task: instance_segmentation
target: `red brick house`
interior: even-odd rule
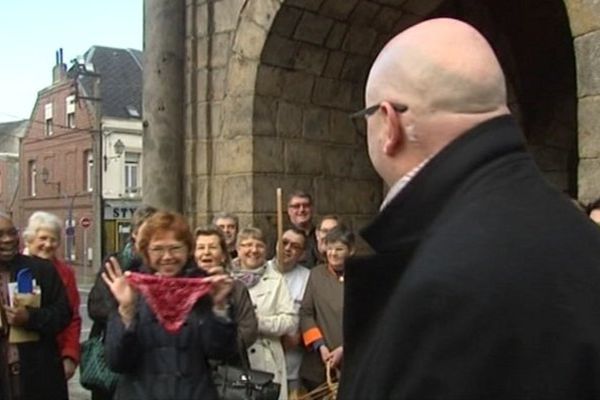
[[[94,46],[85,53],[81,62],[68,70],[62,59],[62,49],[57,55],[52,84],[39,92],[22,145],[20,156],[19,207],[15,214],[15,222],[24,227],[33,211],[44,210],[59,215],[65,226],[62,254],[76,265],[91,264],[97,233],[101,231],[94,229],[97,223],[103,227],[103,215],[101,207],[96,215],[93,207],[94,197],[100,193],[95,175],[95,167],[100,164],[103,181],[113,181],[117,177],[107,177],[107,164],[111,161],[119,161],[120,155],[107,157],[107,149],[94,155],[94,137],[100,130],[101,136],[100,148],[105,148],[121,122],[131,131],[131,126],[139,123],[139,133],[134,133],[136,138],[140,137],[140,148],[136,150],[141,154],[141,51]],[[85,68],[100,76],[101,126],[96,121],[96,104],[93,78],[80,73]],[[113,246],[102,253],[114,251],[120,243],[113,238],[114,233],[102,230],[103,242],[110,242]],[[82,218],[91,220],[93,226],[88,228],[81,225]],[[129,146],[125,145],[123,151],[130,151]],[[97,267],[99,258],[94,256]],[[103,130],[108,125],[110,130]]]

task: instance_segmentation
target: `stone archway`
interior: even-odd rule
[[[228,110],[242,109],[244,113],[224,122],[224,130],[237,140],[246,140],[253,145],[252,166],[252,184],[245,187],[253,191],[254,224],[272,230],[275,204],[274,198],[275,188],[279,186],[287,192],[299,187],[313,193],[319,214],[338,213],[358,227],[373,214],[381,201],[382,185],[371,166],[364,148],[364,138],[357,137],[347,114],[362,107],[364,81],[373,58],[392,35],[422,19],[439,4],[441,0],[423,1],[388,1],[378,4],[364,0],[332,0],[270,1],[265,2],[249,0],[241,14],[230,61],[227,86],[231,97],[228,101]],[[255,39],[264,37],[267,33],[262,49]],[[240,84],[239,76],[251,78]],[[251,138],[247,137],[248,126],[252,127]],[[263,17],[255,16],[259,8]]]
[[[215,206],[239,213],[243,222],[272,229],[275,210],[275,188],[304,188],[315,194],[319,213],[336,212],[344,215],[358,227],[375,212],[382,195],[382,184],[372,170],[361,140],[355,136],[346,117],[347,113],[363,106],[363,86],[369,66],[382,45],[394,34],[426,17],[446,15],[468,20],[484,32],[495,48],[507,72],[511,97],[511,106],[527,130],[531,148],[542,170],[560,188],[571,193],[576,191],[577,140],[576,99],[572,42],[563,2],[559,0],[550,3],[534,1],[527,7],[517,0],[501,2],[466,0],[223,0],[215,4],[231,8],[235,16],[226,21],[231,30],[227,37],[222,33],[213,34],[212,47],[228,47],[227,55],[220,57],[212,78],[217,101],[207,97],[198,109],[200,114],[216,116],[207,124],[205,139],[201,131],[197,146],[208,164],[200,167],[208,169],[193,200],[204,198],[206,206],[202,213],[209,215]],[[522,26],[533,17],[538,30],[545,31],[548,38],[561,39],[557,50],[548,46],[529,51],[526,38],[533,36],[538,46],[543,45],[544,34]],[[515,23],[514,8],[523,13],[520,25]],[[541,97],[546,113],[540,113],[535,105]],[[561,58],[568,61],[544,68],[544,63],[551,63]],[[553,79],[552,74],[567,77],[561,83]],[[540,70],[545,72],[539,76],[533,75]]]

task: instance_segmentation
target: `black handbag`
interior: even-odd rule
[[[81,343],[80,372],[80,384],[85,388],[92,391],[100,391],[106,393],[113,393],[116,387],[119,378],[118,374],[113,372],[108,366],[105,359],[104,352],[103,335],[98,325],[94,323],[88,339]]]
[[[243,341],[238,348],[239,363],[241,367],[235,366],[227,363],[216,365],[213,371],[213,380],[220,400],[278,400],[281,385],[273,381],[274,377],[273,373],[258,370],[254,370],[249,367],[249,361],[246,352],[246,347]]]
[[[267,372],[242,368],[225,364],[218,366],[213,377],[214,381],[220,400],[278,400],[280,389],[280,384],[273,382],[274,374]]]

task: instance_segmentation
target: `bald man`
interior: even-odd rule
[[[344,355],[339,399],[588,399],[600,397],[600,231],[560,193],[545,181],[525,147],[525,139],[507,107],[504,74],[487,40],[471,26],[453,19],[433,19],[413,26],[393,38],[378,55],[368,77],[365,99],[367,108],[351,116],[366,119],[369,157],[378,173],[391,188],[374,220],[361,233],[374,254],[349,261],[346,270],[344,336]]]

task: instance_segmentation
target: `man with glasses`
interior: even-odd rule
[[[507,107],[506,82],[499,62],[487,40],[471,26],[455,19],[430,19],[405,30],[391,40],[378,55],[370,71],[365,92],[366,109],[351,116],[366,121],[368,153],[373,165],[390,189],[376,218],[360,232],[375,254],[348,261],[345,278],[344,360],[339,399],[600,399],[600,267],[600,232],[564,195],[546,182],[526,149],[524,135]]]
[[[315,228],[313,222],[313,204],[312,197],[309,193],[300,190],[296,190],[288,197],[288,217],[293,227],[303,232],[306,239],[305,253],[301,259],[302,264],[308,268],[314,267],[317,261],[316,255],[318,254],[315,232]]]
[[[275,271],[283,276],[290,294],[294,303],[294,312],[298,315],[310,273],[308,269],[300,265],[300,259],[304,256],[306,239],[303,231],[293,228],[283,231],[281,249],[282,253],[267,263],[267,268]],[[289,397],[294,399],[299,395],[300,387],[299,371],[304,351],[301,341],[299,328],[294,334],[289,334],[282,337],[282,344],[284,348],[286,363]]]
[[[23,255],[18,253],[19,235],[10,217],[0,212],[0,380],[0,399],[67,399],[68,395],[64,369],[57,343],[57,335],[70,323],[71,313],[65,290],[61,280],[53,265],[47,260]],[[40,293],[40,306],[34,305],[19,304],[14,294],[15,288],[21,288],[21,293]]]

